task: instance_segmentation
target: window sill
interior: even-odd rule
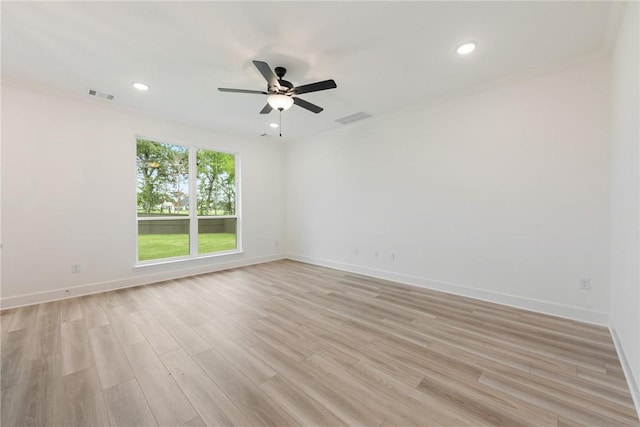
[[[191,261],[196,261],[206,259],[216,258],[225,256],[232,255],[242,254],[244,252],[240,249],[235,250],[219,252],[192,257],[184,257],[168,258],[157,260],[144,261],[134,265],[134,269],[143,269],[147,267],[151,267],[183,263]]]

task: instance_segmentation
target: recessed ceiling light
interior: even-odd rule
[[[270,127],[273,128],[278,128],[279,126],[279,124],[275,123],[270,123]]]
[[[465,55],[470,53],[476,49],[477,43],[475,42],[468,42],[461,45],[456,49],[457,53],[461,55]]]
[[[141,91],[145,91],[149,89],[149,86],[143,83],[138,82],[134,82],[133,84],[132,82],[133,87]]]

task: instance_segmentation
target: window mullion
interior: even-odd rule
[[[195,147],[189,147],[189,201],[190,235],[190,255],[195,257],[198,253],[198,230],[197,207],[197,191],[196,184],[197,180],[196,149]]]

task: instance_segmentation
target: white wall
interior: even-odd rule
[[[593,58],[586,63],[506,82],[427,108],[354,126],[334,133],[287,145],[287,221],[288,251],[293,258],[603,324],[608,321],[609,301],[609,94],[609,70],[606,58]],[[578,290],[580,278],[591,278],[592,291]]]
[[[119,110],[101,101],[30,88],[16,82],[4,83],[2,89],[2,224],[3,235],[2,266],[2,306],[7,307],[153,281],[282,257],[282,245],[275,247],[275,240],[284,241],[284,146],[281,142],[240,139]],[[239,153],[241,163],[242,207],[244,239],[243,244],[244,253],[156,267],[134,268],[136,244],[135,134],[158,139],[192,144]],[[71,274],[71,264],[80,264],[80,274]]]
[[[611,275],[612,279],[611,302],[611,328],[622,352],[621,357],[628,373],[632,376],[629,383],[635,393],[636,403],[640,409],[640,228],[640,109],[639,105],[640,91],[639,41],[640,35],[639,19],[640,9],[637,2],[628,2],[612,59],[612,186],[611,209]]]

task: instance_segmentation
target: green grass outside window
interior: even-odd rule
[[[186,234],[146,234],[138,236],[138,253],[139,261],[158,259],[189,255],[189,236]],[[205,254],[236,249],[236,235],[232,233],[209,233],[198,235],[198,254]]]

